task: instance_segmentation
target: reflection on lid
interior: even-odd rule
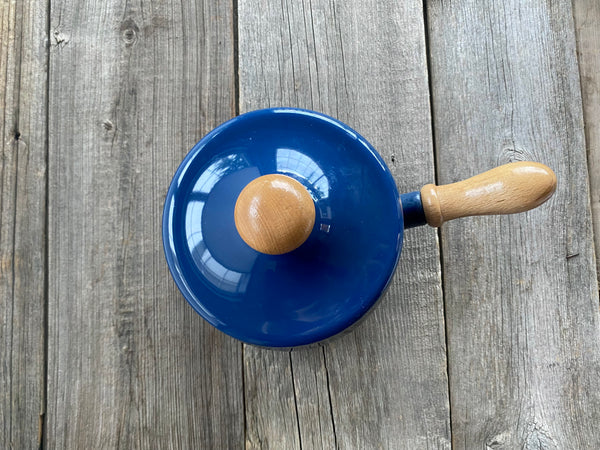
[[[313,159],[298,151],[284,148],[279,148],[276,153],[277,171],[284,173],[290,173],[308,182],[314,191],[313,192],[317,197],[318,200],[325,199],[329,196],[329,182],[323,171]]]
[[[185,212],[185,226],[187,245],[195,265],[201,273],[208,284],[213,288],[224,293],[236,295],[243,294],[246,290],[250,275],[231,270],[225,267],[215,259],[203,240],[202,223],[202,215],[205,204],[214,186],[223,178],[229,174],[249,166],[245,156],[236,153],[220,158],[212,163],[208,168],[201,173],[192,190]]]
[[[202,274],[212,287],[220,291],[231,294],[241,294],[245,292],[251,274],[243,274],[226,268],[217,261],[206,247],[203,241],[199,241],[196,246],[192,248],[192,256],[196,265]]]
[[[219,180],[226,176],[228,174],[249,166],[249,165],[246,159],[243,155],[237,153],[235,154],[231,154],[215,161],[205,170],[202,173],[196,182],[193,189],[193,193],[209,193]]]

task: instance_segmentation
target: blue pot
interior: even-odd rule
[[[163,242],[168,266],[178,287],[192,307],[207,321],[225,333],[247,343],[270,347],[290,347],[311,344],[334,336],[355,323],[370,310],[385,290],[393,274],[401,251],[404,228],[425,223],[419,192],[399,195],[392,175],[383,160],[368,142],[348,126],[330,117],[311,111],[287,108],[274,108],[247,113],[233,119],[215,129],[197,143],[185,158],[175,174],[165,201],[163,220]],[[281,255],[271,255],[260,253],[248,246],[238,233],[234,219],[234,208],[239,194],[248,183],[264,174],[284,174],[300,182],[308,191],[314,201],[316,214],[314,228],[306,241],[297,249]]]

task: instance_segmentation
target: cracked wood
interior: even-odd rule
[[[248,448],[371,448],[375,445],[391,448],[450,447],[450,438],[445,349],[439,257],[435,231],[424,228],[407,233],[401,262],[387,294],[373,313],[350,333],[334,340],[323,347],[293,350],[290,358],[269,351],[247,347],[244,351]],[[257,3],[243,0],[239,4],[239,53],[240,111],[280,105],[309,108],[331,115],[347,123],[367,138],[384,157],[403,191],[415,190],[434,179],[423,12],[421,3],[392,2],[290,1]]]
[[[162,206],[170,180],[185,154],[205,133],[234,114],[233,10],[229,1],[182,2],[118,1],[96,2],[53,0],[51,4],[50,104],[49,139],[50,156],[48,382],[48,422],[46,442],[49,448],[221,448],[241,448],[244,439],[241,345],[204,322],[183,299],[169,275],[160,238]]]
[[[37,448],[41,445],[45,404],[45,332],[46,244],[46,186],[47,52],[45,42],[47,31],[47,12],[45,3],[24,0],[0,2],[0,448]]]
[[[535,210],[512,216],[480,217],[447,223],[441,229],[452,421],[452,440],[455,448],[599,448],[600,440],[596,425],[600,422],[600,394],[596,386],[600,371],[600,317],[593,251],[592,220],[590,213],[581,98],[571,2],[492,2],[485,9],[478,0],[464,0],[450,3],[431,2],[427,3],[431,58],[433,114],[439,183],[452,182],[508,161],[529,159],[547,164],[555,171],[558,181],[557,192],[548,202]]]

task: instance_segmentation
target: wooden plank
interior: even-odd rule
[[[588,170],[590,181],[591,205],[594,229],[597,270],[600,279],[600,142],[600,2],[593,0],[574,0],[573,3],[582,96],[586,143],[588,156]]]
[[[516,216],[470,218],[442,226],[442,242],[453,444],[455,448],[600,448],[600,394],[596,386],[600,371],[600,322],[595,271],[580,89],[575,47],[573,16],[570,2],[491,2],[485,6],[475,0],[427,3],[431,59],[435,138],[439,180],[448,183],[508,161],[533,159],[550,165],[559,177],[556,196],[539,209]]]
[[[294,350],[290,358],[264,350],[245,347],[245,377],[248,447],[255,448],[265,443],[292,443],[295,448],[372,448],[378,445],[384,448],[449,448],[450,438],[443,310],[438,247],[434,230],[426,228],[407,232],[402,262],[387,294],[373,313],[352,332],[318,348]],[[310,108],[332,115],[354,127],[380,151],[396,177],[400,191],[414,190],[434,178],[422,2],[375,2],[310,1],[254,2],[240,0],[239,5],[239,70],[241,111],[280,105]],[[281,448],[276,445],[262,447]]]
[[[45,217],[46,205],[46,147],[47,51],[45,43],[47,32],[47,2],[11,0],[0,3],[0,362],[0,448],[38,448],[41,443],[44,409],[45,331],[46,233]]]
[[[234,114],[233,10],[230,1],[106,1],[100,2],[53,0],[51,13],[50,110],[49,299],[48,448],[239,448],[244,443],[241,345],[210,327],[186,304],[169,275],[162,250],[161,221],[164,198],[173,173],[189,149],[203,134]]]
[[[296,401],[294,395],[294,386],[291,365],[291,356],[288,352],[271,350],[266,350],[251,346],[244,346],[244,361],[246,417],[246,449],[301,449],[298,420],[296,412]]]

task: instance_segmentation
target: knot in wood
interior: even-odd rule
[[[130,46],[134,44],[137,40],[137,36],[139,32],[139,28],[133,19],[129,18],[122,23],[121,28],[121,35],[122,39],[126,46]]]
[[[498,159],[498,164],[503,164],[515,162],[526,161],[533,161],[537,159],[533,153],[527,149],[516,145],[507,145],[503,147]]]

